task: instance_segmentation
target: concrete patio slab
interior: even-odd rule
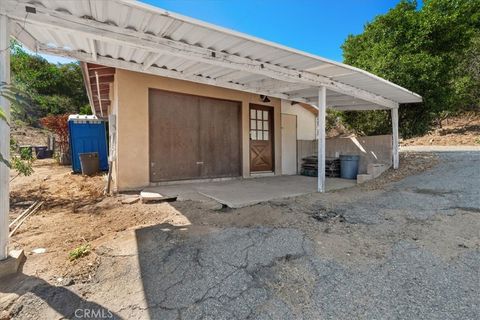
[[[294,175],[296,176],[278,176],[247,179],[242,179],[214,182],[203,182],[187,184],[181,184],[149,187],[144,191],[157,192],[167,196],[178,196],[180,200],[199,200],[212,199],[231,208],[240,208],[271,200],[297,196],[315,192],[317,187],[317,179],[313,177]],[[327,178],[326,184],[327,192],[340,189],[351,187],[356,185],[357,181],[337,178]]]

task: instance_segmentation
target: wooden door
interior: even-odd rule
[[[273,171],[274,165],[274,137],[273,114],[273,108],[259,105],[250,105],[249,115],[250,129],[250,172],[269,172]]]
[[[201,178],[211,178],[220,177],[241,176],[241,102],[230,101],[199,97],[199,106],[200,110],[199,121],[199,130],[200,142],[199,146],[200,171]]]
[[[198,133],[200,124],[198,120],[199,116],[198,97],[157,90],[149,90],[149,142],[150,164],[150,181],[154,182],[170,180],[191,179],[199,177],[201,168],[196,163],[198,159],[200,141]]]
[[[282,175],[293,175],[297,174],[297,116],[289,114],[281,114],[281,125],[282,147]]]
[[[241,123],[241,103],[151,89],[149,95],[150,112],[149,119],[150,181],[154,182],[174,180],[241,176]]]

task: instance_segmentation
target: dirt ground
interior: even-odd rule
[[[427,145],[456,146],[461,145],[476,146],[480,145],[480,112],[470,112],[457,116],[448,118],[442,121],[441,127],[434,129],[426,135],[410,139],[403,140],[400,144],[404,146]]]
[[[92,271],[95,267],[95,253],[71,263],[68,258],[68,253],[80,245],[93,242],[103,237],[109,237],[120,231],[130,228],[167,222],[182,224],[182,219],[176,217],[176,211],[166,204],[152,204],[146,205],[139,203],[128,205],[122,204],[123,197],[104,197],[103,192],[105,185],[105,175],[99,175],[92,177],[88,177],[72,173],[70,167],[60,166],[52,159],[38,160],[34,163],[34,173],[27,177],[21,176],[14,178],[11,184],[11,221],[30,205],[34,201],[44,201],[44,204],[39,211],[28,219],[11,239],[11,248],[24,248],[28,258],[23,270],[27,274],[35,274],[49,280],[55,280],[59,278],[70,278],[82,281],[90,279]],[[34,248],[45,248],[47,253],[41,254],[31,253]]]
[[[28,319],[70,318],[73,305],[111,310],[117,318],[185,319],[210,318],[231,318],[233,313],[243,319],[318,319],[318,311],[327,319],[370,318],[439,318],[444,319],[473,318],[480,313],[474,301],[478,294],[478,271],[480,240],[478,235],[480,204],[478,194],[478,153],[467,153],[434,155],[426,153],[402,153],[399,171],[389,170],[377,180],[355,187],[324,194],[314,194],[272,201],[240,209],[213,209],[209,204],[193,201],[153,204],[122,204],[123,197],[102,197],[104,178],[100,176],[90,178],[70,174],[69,170],[47,161],[37,162],[34,176],[17,178],[12,183],[12,219],[32,199],[44,199],[47,205],[29,220],[12,239],[12,247],[24,248],[28,257],[21,278],[0,286],[0,306],[8,310],[5,317]],[[90,255],[70,262],[68,252],[86,242],[92,247]],[[48,252],[41,254],[32,253],[34,248],[45,248]]]
[[[174,225],[182,225],[190,223],[181,213],[187,208],[200,224],[218,227],[229,226],[238,226],[271,225],[274,220],[280,225],[284,223],[293,223],[274,205],[260,205],[239,210],[234,214],[223,214],[225,210],[215,211],[208,205],[191,201],[175,203],[172,207],[169,203],[145,204],[139,202],[132,204],[123,204],[122,200],[131,195],[104,197],[105,175],[89,177],[71,173],[71,168],[57,165],[53,159],[37,160],[34,164],[35,173],[28,177],[18,176],[11,183],[11,221],[36,200],[44,201],[42,208],[22,225],[11,240],[11,248],[24,248],[28,258],[23,271],[27,274],[34,274],[50,281],[61,279],[72,279],[76,281],[87,281],[93,276],[97,263],[95,247],[115,236],[118,232],[128,229],[164,223],[170,223]],[[434,166],[439,161],[435,155],[427,153],[402,153],[400,170],[389,170],[380,177],[359,187],[357,192],[380,189],[387,183],[424,171]],[[68,253],[83,244],[91,244],[93,251],[87,257],[69,262]],[[295,200],[295,206],[308,207],[306,197]],[[46,248],[46,254],[36,254],[31,251],[37,248]],[[260,209],[262,214],[257,214]]]

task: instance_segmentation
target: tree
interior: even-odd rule
[[[82,72],[78,63],[58,64],[57,65],[50,63],[42,57],[38,55],[30,55],[17,43],[13,41],[11,60],[12,82],[16,87],[28,93],[33,102],[27,106],[12,103],[12,118],[15,120],[20,120],[32,125],[37,125],[38,119],[50,115],[57,115],[71,113],[80,113],[88,103],[88,99],[86,93],[83,82]]]
[[[342,47],[345,63],[364,69],[418,93],[424,97],[424,103],[400,107],[401,134],[405,137],[422,134],[428,130],[434,121],[439,119],[446,113],[462,110],[470,104],[469,100],[475,87],[474,77],[466,77],[465,66],[460,67],[465,60],[467,53],[480,29],[480,1],[462,0],[425,0],[422,8],[417,11],[417,2],[412,0],[403,0],[386,14],[378,16],[365,26],[362,34],[348,36]],[[353,129],[368,134],[389,133],[389,127],[384,125],[390,120],[387,112],[348,112],[343,115],[344,121]]]
[[[5,165],[10,168],[16,170],[20,174],[27,176],[33,173],[32,163],[34,159],[31,155],[24,158],[23,160],[21,156],[13,154],[15,150],[16,144],[14,140],[10,140],[10,147],[12,155],[10,160],[6,158],[0,152],[0,165]],[[30,100],[28,96],[23,92],[15,87],[4,82],[0,82],[0,96],[9,101],[11,104],[14,103],[18,105],[27,106]],[[0,121],[4,122],[8,125],[10,125],[6,115],[1,105],[0,108]]]
[[[69,153],[69,139],[68,118],[68,114],[63,115],[49,116],[40,119],[42,126],[55,133],[58,139],[59,152],[65,154]]]

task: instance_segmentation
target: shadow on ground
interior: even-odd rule
[[[0,286],[0,293],[8,293],[20,296],[12,309],[9,316],[13,318],[20,314],[21,318],[41,319],[54,318],[77,319],[122,319],[119,315],[99,304],[85,299],[76,293],[63,286],[54,286],[40,278],[26,275],[22,273],[15,277],[11,278],[6,282],[5,278]]]

